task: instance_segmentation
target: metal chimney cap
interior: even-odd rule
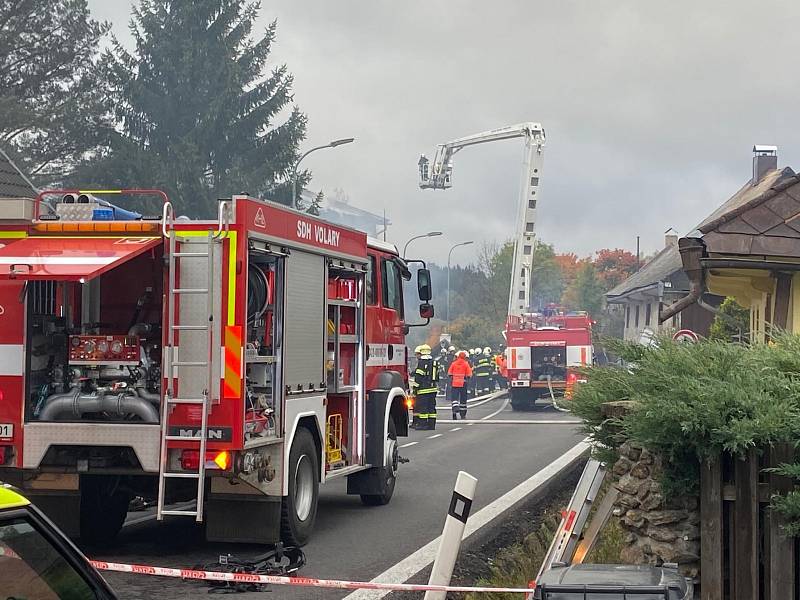
[[[759,155],[773,156],[777,156],[778,147],[774,145],[754,145],[753,150],[754,154]]]

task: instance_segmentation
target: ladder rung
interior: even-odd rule
[[[208,325],[173,325],[171,329],[178,331],[204,331],[208,330]]]
[[[195,479],[199,478],[200,474],[196,472],[185,473],[169,472],[163,472],[163,476],[167,478],[188,478]]]
[[[198,437],[194,437],[175,435],[168,435],[163,438],[168,441],[176,441],[187,442],[200,443],[202,438]]]
[[[179,510],[162,510],[160,514],[170,516],[170,515],[177,516],[197,516],[197,511]]]
[[[166,402],[173,404],[204,404],[207,400],[204,398],[169,398]]]
[[[199,362],[191,361],[176,361],[171,363],[171,367],[203,367],[208,366],[208,362],[198,361]]]
[[[172,290],[172,294],[208,294],[209,290],[206,288],[176,288]]]
[[[175,257],[209,257],[208,253],[198,252],[176,252],[172,254]]]

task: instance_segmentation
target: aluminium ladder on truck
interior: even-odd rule
[[[164,349],[164,378],[166,382],[161,419],[159,478],[157,506],[157,519],[162,520],[164,516],[192,516],[200,523],[203,519],[203,509],[205,478],[205,461],[208,432],[208,417],[215,378],[213,365],[214,305],[215,277],[219,275],[215,268],[215,247],[223,238],[229,226],[228,202],[222,200],[219,205],[219,220],[217,231],[209,230],[205,237],[182,237],[175,230],[171,203],[164,205],[162,234],[169,239],[167,306],[167,342]],[[191,437],[171,434],[168,424],[170,412],[173,407],[180,404],[197,406],[200,410],[201,422],[197,436]],[[193,508],[169,509],[165,508],[167,480],[180,478],[196,480],[195,504]],[[176,472],[169,469],[167,445],[171,440],[197,444],[199,456],[197,470]],[[184,287],[178,280],[178,272],[182,262],[196,259],[207,261],[205,272],[205,287]],[[176,395],[181,371],[190,369],[190,373],[204,372],[204,387],[200,392],[187,395]],[[179,303],[184,296],[191,296],[205,302],[205,306],[197,309],[203,320],[186,323],[182,321]],[[176,343],[182,332],[202,332],[206,334],[192,338],[192,358],[201,360],[181,360]]]
[[[583,529],[588,519],[606,476],[606,470],[600,462],[590,458],[585,467],[567,508],[563,513],[561,521],[536,578],[537,582],[543,573],[555,565],[562,566],[571,564],[575,556]]]

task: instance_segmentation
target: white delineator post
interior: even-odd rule
[[[432,585],[449,585],[472,504],[478,479],[463,471],[459,471],[442,534],[439,548],[434,563],[429,582]],[[445,600],[446,592],[427,591],[425,595],[425,600]]]

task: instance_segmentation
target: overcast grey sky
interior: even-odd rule
[[[416,165],[420,152],[432,155],[437,143],[521,121],[541,121],[548,134],[536,233],[559,250],[586,255],[601,247],[635,248],[635,237],[640,234],[644,253],[660,249],[667,227],[685,233],[748,180],[753,143],[779,145],[779,163],[800,170],[800,129],[795,125],[800,87],[795,60],[800,53],[800,3],[771,1],[521,0],[435,0],[398,2],[386,0],[264,0],[259,24],[278,18],[274,63],[286,63],[295,78],[295,101],[310,118],[305,148],[341,137],[356,136],[356,144],[314,154],[303,164],[313,171],[312,191],[344,188],[353,203],[380,214],[384,207],[394,223],[388,234],[399,245],[416,233],[442,228],[445,237],[414,242],[415,254],[443,262],[450,244],[465,240],[501,241],[512,236],[523,142],[511,141],[467,149],[456,156],[453,188],[446,191],[419,191]],[[112,21],[114,34],[127,42],[131,0],[88,0],[96,17]],[[478,245],[457,250],[458,262],[472,261]]]

